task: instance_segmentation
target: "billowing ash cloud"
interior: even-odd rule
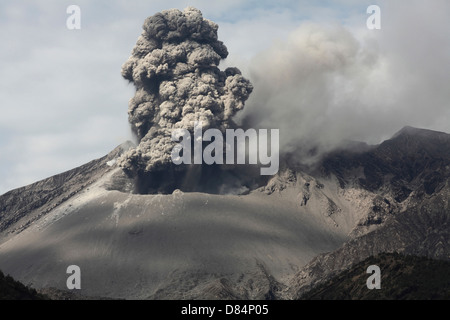
[[[139,143],[137,147],[131,150],[121,158],[119,164],[128,173],[137,176],[172,168],[171,151],[175,143],[171,139],[172,129],[183,128],[193,131],[194,121],[202,121],[203,129],[216,128],[223,131],[234,126],[232,119],[236,112],[242,109],[253,88],[250,82],[243,77],[237,68],[227,68],[224,72],[218,69],[219,62],[228,56],[227,48],[217,37],[218,25],[204,18],[198,9],[189,7],[182,12],[176,9],[164,11],[147,18],[144,23],[142,34],[138,39],[131,56],[124,64],[122,70],[123,77],[135,85],[137,91],[129,104],[129,121]]]

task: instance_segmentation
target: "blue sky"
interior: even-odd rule
[[[353,69],[363,68],[362,64],[352,63],[351,68],[336,71],[336,77],[353,77],[347,74],[354,71],[355,78],[347,78],[345,83],[359,88],[359,82],[375,81],[374,77],[380,77],[375,84],[364,86],[364,96],[354,98],[362,105],[370,97],[382,92],[387,100],[393,100],[385,105],[407,105],[420,101],[422,108],[419,105],[406,112],[404,108],[393,110],[382,106],[384,100],[377,101],[382,114],[377,128],[370,132],[375,142],[385,138],[400,128],[405,123],[449,132],[449,106],[442,103],[450,96],[440,88],[442,82],[448,82],[450,40],[447,13],[450,12],[450,6],[446,0],[423,1],[256,1],[229,0],[228,1],[122,1],[122,0],[61,1],[61,0],[7,0],[0,3],[0,194],[83,164],[106,154],[117,145],[132,138],[127,121],[128,100],[134,95],[134,88],[120,76],[121,65],[126,61],[141,31],[141,26],[146,17],[164,9],[177,8],[181,10],[190,5],[200,9],[205,17],[219,24],[219,39],[224,41],[230,52],[229,58],[222,64],[238,67],[251,78],[255,74],[255,83],[264,83],[258,63],[270,63],[280,42],[279,48],[292,48],[286,41],[296,41],[293,35],[305,22],[312,21],[318,25],[343,26],[361,43],[361,48],[369,52],[371,47],[377,50],[377,64],[373,66],[380,69],[368,78]],[[382,32],[370,33],[365,24],[368,15],[364,12],[369,4],[379,4],[382,9]],[[69,30],[66,27],[66,9],[71,4],[79,5],[81,9],[81,30]],[[353,138],[368,139],[358,126],[349,127]],[[253,98],[248,110],[255,112],[258,97]],[[416,91],[408,88],[425,88],[423,94],[414,97]],[[351,116],[363,109],[342,109]],[[399,115],[407,113],[407,119],[399,119]],[[283,118],[271,119],[283,124]],[[365,92],[375,86],[378,91]],[[351,79],[358,79],[358,86]],[[431,59],[427,55],[436,55]],[[395,66],[395,72],[389,66]]]

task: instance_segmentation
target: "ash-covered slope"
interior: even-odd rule
[[[334,154],[324,160],[325,173],[337,175],[341,186],[358,185],[379,194],[378,200],[370,210],[367,220],[363,220],[359,223],[353,238],[336,251],[316,257],[293,278],[290,284],[288,297],[298,298],[309,289],[329,279],[334,275],[347,269],[352,265],[358,263],[371,256],[386,252],[395,252],[446,260],[450,260],[450,135],[444,133],[405,127],[391,139],[365,153],[354,153]]]
[[[371,256],[386,252],[398,252],[411,255],[424,256],[436,259],[450,260],[450,223],[449,219],[450,213],[449,201],[450,195],[448,183],[443,190],[434,196],[422,200],[412,207],[390,219],[377,229],[369,233],[351,240],[346,243],[336,251],[316,257],[297,274],[293,278],[289,286],[290,290],[289,297],[298,298],[307,290],[329,279],[336,274],[347,269],[353,264],[358,263]]]
[[[349,221],[338,228],[334,220],[312,209],[320,206],[320,197],[337,198],[332,189],[324,185],[315,194],[318,200],[310,199],[315,205],[308,208],[304,207],[295,195],[296,182],[282,192],[269,195],[258,190],[246,196],[174,192],[169,195],[140,195],[107,190],[112,176],[122,169],[116,168],[87,188],[0,245],[0,269],[37,288],[48,287],[65,288],[67,266],[74,264],[80,266],[82,273],[82,294],[119,298],[241,298],[261,299],[270,297],[283,286],[286,278],[319,253],[335,249],[347,239]],[[352,209],[350,201],[343,201],[342,205]],[[329,202],[323,202],[325,211]],[[311,179],[312,185],[317,183]]]
[[[2,209],[0,220],[4,226],[0,246],[0,269],[26,284],[39,288],[66,289],[66,267],[73,264],[80,266],[82,273],[82,295],[116,298],[159,299],[245,299],[296,298],[307,289],[373,254],[398,251],[444,259],[448,258],[449,168],[449,135],[407,128],[386,142],[359,152],[339,151],[327,156],[317,170],[306,173],[285,168],[264,186],[245,195],[223,195],[175,191],[171,194],[138,195],[132,193],[131,182],[114,162],[124,148],[117,149],[106,157],[53,178],[42,181],[22,189],[35,198],[47,194],[45,200],[30,207],[31,199],[22,199],[18,190],[1,196]],[[409,189],[400,199],[398,190]]]
[[[82,189],[64,201],[60,200],[65,188],[56,189],[43,208],[50,207],[50,211],[42,211],[38,206],[22,219],[34,219],[22,229],[7,229],[2,233],[7,235],[0,244],[0,269],[37,288],[51,287],[66,289],[66,267],[75,263],[82,268],[82,295],[118,298],[243,298],[260,299],[274,297],[284,286],[288,278],[317,254],[334,250],[349,238],[348,234],[359,219],[360,203],[341,196],[334,180],[318,180],[304,173],[287,170],[272,179],[267,186],[245,195],[220,195],[176,192],[165,195],[140,195],[131,193],[132,188],[122,185],[131,183],[114,162],[121,152],[115,152],[95,162],[96,170],[82,174],[83,167],[74,170],[80,175],[67,174],[67,183]],[[44,181],[28,187],[30,194],[39,194],[48,182]],[[11,217],[16,209],[2,211],[2,217]],[[93,181],[89,186],[82,187],[83,181]],[[364,200],[372,195],[358,193]]]
[[[0,196],[0,235],[3,237],[8,234],[18,232],[26,228],[34,221],[48,213],[59,205],[65,202],[97,180],[112,169],[112,163],[116,158],[133,145],[131,142],[126,142],[115,149],[107,155],[79,167],[26,186],[8,192]]]

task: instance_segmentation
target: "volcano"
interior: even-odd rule
[[[298,299],[304,292],[374,255],[394,252],[449,261],[450,134],[407,127],[379,145],[358,144],[326,154],[314,168],[290,166],[284,161],[277,175],[250,189],[219,193],[176,191],[164,194],[138,194],[134,187],[135,181],[124,173],[117,163],[120,156],[134,146],[129,142],[122,144],[107,155],[77,168],[4,194],[0,198],[0,270],[27,285],[40,290],[66,290],[67,267],[74,264],[81,268],[81,295],[121,299]]]

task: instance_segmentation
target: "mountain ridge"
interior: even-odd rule
[[[8,233],[19,232],[41,217],[72,197],[96,181],[99,176],[112,170],[112,167],[107,164],[115,159],[131,146],[132,142],[125,142],[114,149],[107,155],[70,170],[64,172],[36,182],[29,185],[11,190],[0,196],[0,233],[8,229]],[[39,213],[30,216],[30,212],[34,212],[39,210]],[[46,205],[56,199],[56,203],[52,203],[50,207]]]
[[[330,153],[323,158],[318,170],[308,172],[284,167],[267,184],[244,195],[215,195],[204,193],[186,193],[176,190],[171,194],[140,195],[133,193],[132,182],[117,166],[116,160],[130,144],[115,149],[108,155],[67,172],[9,192],[0,197],[0,268],[22,281],[38,288],[52,287],[63,291],[65,287],[64,264],[81,263],[88,286],[81,294],[85,296],[100,296],[110,298],[192,299],[211,298],[236,299],[297,298],[305,291],[372,254],[397,251],[448,259],[448,231],[450,156],[448,134],[419,129],[403,128],[392,138],[365,150],[341,150]],[[26,199],[20,204],[22,194],[32,194],[37,203]]]

